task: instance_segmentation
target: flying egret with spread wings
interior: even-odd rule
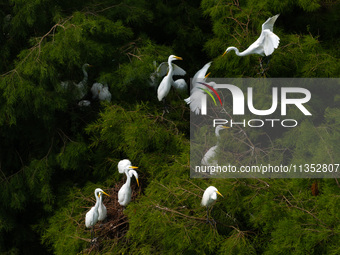
[[[212,62],[208,62],[210,63],[205,64],[202,69],[201,69],[196,73],[192,79],[192,88],[190,92],[190,97],[189,97],[183,100],[190,106],[190,110],[196,114],[199,114],[201,109],[201,101],[204,94],[206,94],[206,88],[203,84],[210,73],[206,74]],[[213,88],[215,83],[208,83],[210,84]]]
[[[262,30],[259,38],[245,50],[243,52],[239,52],[239,51],[236,47],[232,46],[227,48],[223,55],[223,56],[227,53],[233,50],[235,51],[236,55],[240,56],[244,56],[252,54],[257,54],[263,56],[268,56],[272,54],[278,47],[280,39],[273,31],[274,24],[279,15],[279,14],[276,15],[267,19],[267,21],[262,24]]]

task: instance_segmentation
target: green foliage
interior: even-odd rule
[[[212,60],[211,77],[262,77],[258,56],[237,57],[233,52],[221,57],[227,47],[232,45],[244,50],[259,37],[262,23],[269,17],[280,12],[274,31],[280,38],[280,47],[274,52],[263,77],[339,77],[340,68],[338,43],[340,34],[339,19],[340,5],[334,0],[232,1],[153,1],[127,0],[121,1],[7,0],[0,3],[0,244],[0,254],[74,254],[90,252],[89,245],[90,232],[84,225],[85,214],[93,204],[93,190],[98,187],[111,188],[121,184],[124,179],[117,171],[117,162],[128,157],[137,166],[141,187],[137,195],[122,214],[127,232],[118,237],[98,238],[98,246],[91,246],[96,254],[339,254],[339,184],[337,179],[189,179],[189,111],[183,100],[188,93],[171,90],[167,98],[170,114],[163,114],[162,103],[157,100],[155,87],[150,86],[150,74],[173,53],[184,58],[177,64],[187,70],[186,82],[207,62]],[[298,109],[290,114],[299,121],[299,126],[288,131],[277,129],[230,129],[221,134],[225,162],[237,165],[272,164],[339,163],[340,147],[339,88],[315,85],[308,109],[314,115],[303,121]],[[61,82],[78,83],[83,80],[82,65],[89,62],[87,92],[95,81],[107,84],[112,95],[112,103],[92,100],[90,92],[83,98],[91,101],[91,107],[79,107],[70,89],[62,89]],[[204,189],[211,185],[216,186],[225,198],[219,197],[211,213],[217,224],[206,224],[206,209],[199,205]],[[203,128],[196,133],[202,138],[190,150],[198,154],[216,144],[216,139],[209,128]],[[256,108],[269,108],[271,100],[271,84],[254,88]]]

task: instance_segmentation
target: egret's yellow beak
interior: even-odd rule
[[[92,65],[88,65],[88,67],[95,67]]]
[[[206,78],[212,73],[210,72],[207,74],[206,74],[204,78]]]
[[[133,169],[137,169],[139,168],[135,166],[131,166],[129,168]]]
[[[226,129],[231,127],[223,126],[222,127]]]
[[[228,51],[225,51],[222,56],[223,57],[227,52]]]
[[[137,183],[137,184],[139,188],[139,182],[137,177],[136,179]]]
[[[181,57],[176,56],[174,57],[178,60],[183,60]]]
[[[223,195],[218,191],[216,191],[216,193],[223,197]]]
[[[109,197],[111,196],[107,194],[108,193],[102,192],[104,194],[108,196]]]

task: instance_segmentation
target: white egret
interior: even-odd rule
[[[176,83],[173,80],[173,75],[179,75],[183,76],[187,73],[184,70],[176,65],[172,64],[172,61],[177,60],[182,60],[182,58],[174,55],[170,55],[168,59],[168,71],[166,75],[162,80],[158,88],[157,93],[158,100],[164,102],[165,98],[168,94],[170,90],[171,86],[173,86],[177,88],[183,86],[183,81]],[[159,73],[161,74],[164,73],[164,66],[165,65],[161,64]]]
[[[209,186],[204,192],[201,202],[201,205],[206,207],[207,209],[207,222],[211,222],[209,220],[209,208],[216,202],[217,198],[217,194],[223,197],[223,195],[218,191],[216,187],[212,186]]]
[[[100,101],[105,101],[110,102],[111,100],[111,94],[108,88],[108,86],[106,83],[103,88],[100,91],[98,96]]]
[[[89,66],[90,67],[92,66],[87,63],[85,63],[82,67],[83,74],[84,76],[83,80],[78,83],[73,82],[74,87],[75,85],[74,95],[75,99],[79,100],[83,98],[87,93],[87,86],[88,78],[88,74],[86,70]],[[70,86],[69,81],[65,81],[61,82],[61,87],[66,90],[71,89],[73,90],[73,88],[70,88]]]
[[[204,67],[197,72],[192,79],[192,88],[190,92],[190,97],[184,99],[185,102],[190,105],[190,110],[196,114],[199,114],[201,109],[201,100],[203,96],[206,92],[202,89],[206,89],[206,86],[198,82],[203,82],[203,84],[210,73],[206,74],[212,62],[210,62],[206,64],[205,63]],[[208,83],[213,87],[214,87],[215,83]]]
[[[99,188],[96,188],[94,192],[96,200],[95,206],[90,209],[91,210],[86,213],[85,222],[85,226],[88,228],[92,227],[91,232],[91,241],[94,228],[94,226],[98,221],[99,216],[98,209],[100,205],[100,199],[99,199],[102,194],[109,196],[109,195]]]
[[[92,99],[98,99],[101,101],[106,101],[110,102],[111,100],[111,94],[109,91],[108,85],[106,84],[104,85],[100,83],[94,83],[91,88],[92,95]]]
[[[91,88],[92,95],[92,99],[97,99],[101,90],[102,90],[103,86],[103,84],[99,83],[94,83]]]
[[[167,62],[163,62],[162,64],[157,67],[157,62],[155,61],[153,61],[153,66],[155,71],[150,75],[150,80],[149,82],[150,86],[154,87],[158,84],[158,80],[160,77],[165,75],[167,71],[162,75],[161,76],[160,70],[161,66],[167,64]],[[167,70],[167,65],[166,68]]]
[[[88,100],[82,100],[78,102],[78,105],[82,107],[85,107],[90,106],[91,102]]]
[[[138,169],[138,167],[134,166],[132,166],[132,164],[130,160],[126,159],[119,161],[118,166],[118,172],[122,174],[123,173],[125,173],[126,168],[127,170]]]
[[[98,215],[98,221],[102,221],[106,219],[107,215],[107,209],[105,205],[103,203],[103,196],[99,194],[99,198]],[[103,192],[103,194],[104,194],[110,197],[109,195]]]
[[[218,125],[215,129],[215,133],[217,140],[217,144],[209,149],[205,154],[202,159],[201,161],[201,165],[217,165],[218,162],[217,161],[215,158],[219,146],[220,140],[220,133],[219,135],[220,130],[230,128],[222,125]]]
[[[262,56],[268,56],[272,54],[276,48],[278,48],[279,43],[280,39],[277,35],[273,33],[273,27],[275,22],[279,15],[279,14],[276,15],[267,19],[267,21],[262,24],[262,30],[259,38],[245,50],[243,52],[239,52],[239,51],[236,47],[232,46],[227,48],[223,55],[233,50],[235,51],[236,55],[240,56],[244,56],[252,54],[258,54]]]
[[[187,88],[187,84],[184,79],[176,79],[178,80],[174,81],[172,85],[173,85],[173,87],[179,90],[184,90],[184,92]]]
[[[136,171],[135,170],[131,170],[125,169],[125,173],[127,177],[127,180],[125,184],[121,187],[118,193],[118,201],[121,206],[126,207],[126,206],[131,200],[131,195],[132,193],[130,185],[131,183],[131,177],[134,175],[136,179],[137,183],[138,187],[139,186],[138,175]]]

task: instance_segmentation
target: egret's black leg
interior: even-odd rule
[[[263,75],[265,71],[265,69],[263,67],[264,58],[260,58],[260,72],[256,74],[258,74]]]
[[[169,113],[168,106],[167,106],[165,98],[161,101],[163,101],[164,108],[163,112],[163,116],[165,113]]]
[[[211,220],[214,224],[215,225],[216,225],[216,221],[214,220],[213,216],[210,217],[213,219]],[[211,216],[212,214],[212,211],[213,209],[212,207],[210,214],[211,212]]]
[[[206,224],[208,224],[208,223],[212,225],[213,227],[216,226],[216,223],[214,219],[210,220],[209,217],[209,209],[207,206],[207,219]],[[210,213],[211,215],[211,212]]]
[[[92,226],[91,231],[91,245],[93,243],[94,235],[94,226]]]
[[[271,54],[270,56],[264,56],[264,57],[260,59],[260,68],[261,72],[257,74],[265,75],[264,74],[267,69],[268,71],[269,63],[271,58]]]
[[[207,225],[210,221],[209,220],[209,211],[207,206],[207,219],[206,223]]]
[[[271,55],[265,57],[264,58],[266,62],[265,70],[266,69],[267,69],[269,65],[271,59]]]

